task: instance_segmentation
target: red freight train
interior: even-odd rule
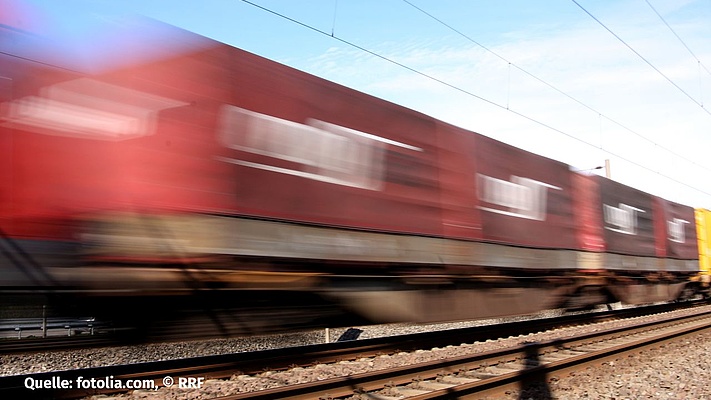
[[[463,319],[535,312],[552,307],[580,307],[615,301],[638,303],[676,299],[696,284],[698,266],[693,208],[672,203],[603,178],[579,175],[565,165],[229,46],[153,23],[149,29],[164,41],[157,53],[137,50],[93,60],[93,71],[67,61],[44,43],[22,47],[30,39],[21,32],[2,31],[4,48],[0,56],[0,183],[0,283],[3,293],[65,291],[109,297],[129,293],[156,298],[213,289],[256,292],[313,293],[374,321]]]

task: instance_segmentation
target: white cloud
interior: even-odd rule
[[[449,36],[427,42],[384,43],[371,50],[414,69],[560,130],[693,186],[698,186],[710,172],[698,166],[711,167],[704,150],[709,148],[711,117],[616,39],[598,25],[587,22],[564,30],[510,33],[508,41],[490,47],[493,51],[513,62],[514,67],[476,45]],[[682,185],[666,181],[654,172],[646,171],[601,151],[481,100],[352,48],[338,46],[309,61],[308,71],[438,118],[582,168],[600,165],[605,158],[613,158],[613,177],[625,183],[677,201],[711,207],[711,197],[695,193]],[[700,76],[696,62],[671,34],[655,26],[651,30],[648,17],[627,21],[610,21],[620,36],[697,101],[701,101],[700,92],[711,98],[711,77]],[[603,114],[599,115],[520,71],[515,65],[544,80]],[[688,37],[703,34],[696,23],[689,22],[681,28]],[[669,148],[696,161],[696,166],[662,151],[661,147]],[[607,119],[611,119],[656,142],[658,146],[646,142]]]

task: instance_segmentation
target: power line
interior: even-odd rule
[[[701,61],[689,47],[675,31],[667,22],[662,16],[652,5],[648,0],[645,0],[648,5],[661,20],[669,29],[674,35],[694,58],[697,62],[697,64],[702,68],[711,76],[711,72]],[[703,106],[703,98],[702,100],[702,108]],[[701,87],[701,82],[699,82],[699,83]]]
[[[332,23],[331,36],[334,36],[335,32],[335,26],[337,17],[338,1],[339,0],[335,0],[333,16]]]
[[[695,187],[664,174],[658,171],[653,170],[635,161],[629,159],[604,148],[591,143],[546,123],[511,109],[494,101],[485,98],[467,90],[423,72],[356,44],[310,25],[260,5],[248,0],[241,0],[242,2],[320,34],[326,36],[378,58],[450,88],[504,110],[506,110],[520,117],[594,148],[599,148],[611,155],[638,167],[654,173],[660,176],[678,184],[689,188],[710,197],[711,193]]]
[[[25,61],[29,61],[38,64],[51,67],[56,69],[60,69],[66,71],[74,73],[83,73],[81,71],[67,67],[62,66],[48,62],[40,61],[37,59],[10,53],[4,51],[0,51],[0,54],[8,56],[19,59]]]
[[[708,168],[648,138],[615,120],[560,89],[548,82],[536,76],[480,43],[464,33],[437,17],[407,0],[402,0],[407,4],[434,20],[495,56],[504,62],[520,71],[526,75],[543,84],[580,105],[620,127],[653,145],[680,159],[705,170],[711,172],[711,168]],[[508,109],[508,103],[506,108]]]
[[[648,0],[645,0],[648,5],[676,37],[682,44],[687,50],[690,53],[709,75],[711,75],[711,71],[706,67],[689,47],[675,31],[667,22],[662,16],[652,5]]]
[[[587,10],[575,0],[570,0],[575,4],[588,15],[605,29],[622,43],[631,51],[641,59],[676,88],[708,114],[711,115],[710,111],[705,109],[702,104],[695,99],[662,72],[649,61],[609,28]]]

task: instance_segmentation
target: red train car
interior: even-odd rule
[[[578,176],[566,165],[444,123],[427,116],[231,47],[164,27],[181,39],[172,51],[123,61],[115,67],[104,62],[99,73],[80,72],[5,52],[0,54],[6,83],[2,92],[0,225],[2,231],[4,290],[21,287],[69,287],[96,293],[135,290],[161,294],[208,289],[314,291],[374,320],[443,320],[527,313],[565,305],[584,305],[620,299],[637,302],[677,298],[693,268],[692,261],[658,265],[668,258],[692,260],[691,247],[673,240],[664,247],[659,237],[666,228],[674,238],[692,237],[688,208],[659,200],[613,182]],[[628,268],[627,255],[654,267]],[[631,214],[639,219],[632,237],[626,224]],[[26,268],[17,254],[31,254],[34,266]],[[650,217],[657,214],[670,217],[671,226]],[[616,272],[626,271],[624,286]]]
[[[602,177],[588,177],[578,176],[576,186],[580,200],[579,205],[580,212],[579,229],[587,251],[587,261],[583,267],[587,274],[603,274],[608,281],[605,290],[610,292],[614,298],[632,304],[667,300],[679,297],[695,278],[699,271],[693,208],[668,201]]]

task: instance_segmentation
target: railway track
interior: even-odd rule
[[[206,323],[196,322],[191,329],[179,327],[154,337],[138,338],[129,334],[130,330],[123,332],[112,327],[99,329],[96,334],[57,335],[44,338],[38,335],[19,338],[13,337],[0,338],[0,354],[18,354],[36,352],[69,350],[93,347],[105,347],[115,345],[142,343],[158,343],[208,339],[221,337],[213,332],[209,334],[196,328]],[[659,305],[603,312],[587,313],[583,316],[577,315],[571,315],[537,320],[538,329],[552,329],[556,327],[579,323],[591,323],[613,318],[628,318],[648,313],[663,312],[682,307],[707,304],[703,301],[689,301],[691,302]],[[531,323],[526,321],[500,324],[490,328],[482,327],[450,330],[445,337],[438,333],[419,334],[410,336],[401,336],[408,341],[416,341],[429,340],[429,344],[436,346],[442,343],[470,340],[486,340],[496,334],[505,335],[511,335],[529,332]]]
[[[457,398],[464,399],[491,396],[536,383],[545,386],[546,377],[552,373],[565,374],[623,356],[627,353],[640,351],[680,337],[711,329],[711,310],[697,315],[681,317],[634,327],[615,329],[568,340],[557,340],[544,343],[531,343],[503,350],[405,366],[392,369],[304,384],[223,397],[220,399],[241,400],[283,399],[288,400],[325,399],[331,400],[367,398],[424,400]]]
[[[164,378],[194,377],[198,376],[210,379],[228,378],[234,375],[259,373],[266,369],[283,370],[293,367],[336,362],[418,349],[447,346],[539,331],[564,326],[618,318],[624,318],[674,310],[674,304],[599,313],[511,323],[498,325],[348,342],[195,358],[47,373],[5,377],[0,377],[0,396],[7,398],[21,397],[74,398],[90,394],[118,392],[115,387],[104,390],[78,390],[73,386],[71,390],[41,389],[31,391],[25,387],[27,380],[44,381],[60,378],[72,383],[80,376],[85,379],[108,377],[118,380],[138,379],[155,382],[155,389],[164,385]],[[478,355],[473,358],[438,361],[433,365],[419,364],[415,366],[327,380],[317,384],[310,384],[269,390],[227,398],[317,398],[324,396],[336,399],[354,395],[354,388],[368,392],[397,393],[411,391],[423,391],[427,386],[431,392],[456,390],[460,385],[485,386],[498,381],[512,381],[516,378],[533,377],[548,373],[551,366],[562,364],[561,360],[550,360],[563,354],[553,352],[565,349],[577,356],[581,355],[577,344],[564,342],[534,343],[499,354]],[[617,330],[608,334],[620,336],[626,333]],[[683,320],[678,318],[669,324],[679,324]],[[580,340],[599,341],[591,336]],[[702,304],[689,302],[686,306]],[[505,373],[493,374],[502,369]],[[483,383],[488,374],[488,383]]]

